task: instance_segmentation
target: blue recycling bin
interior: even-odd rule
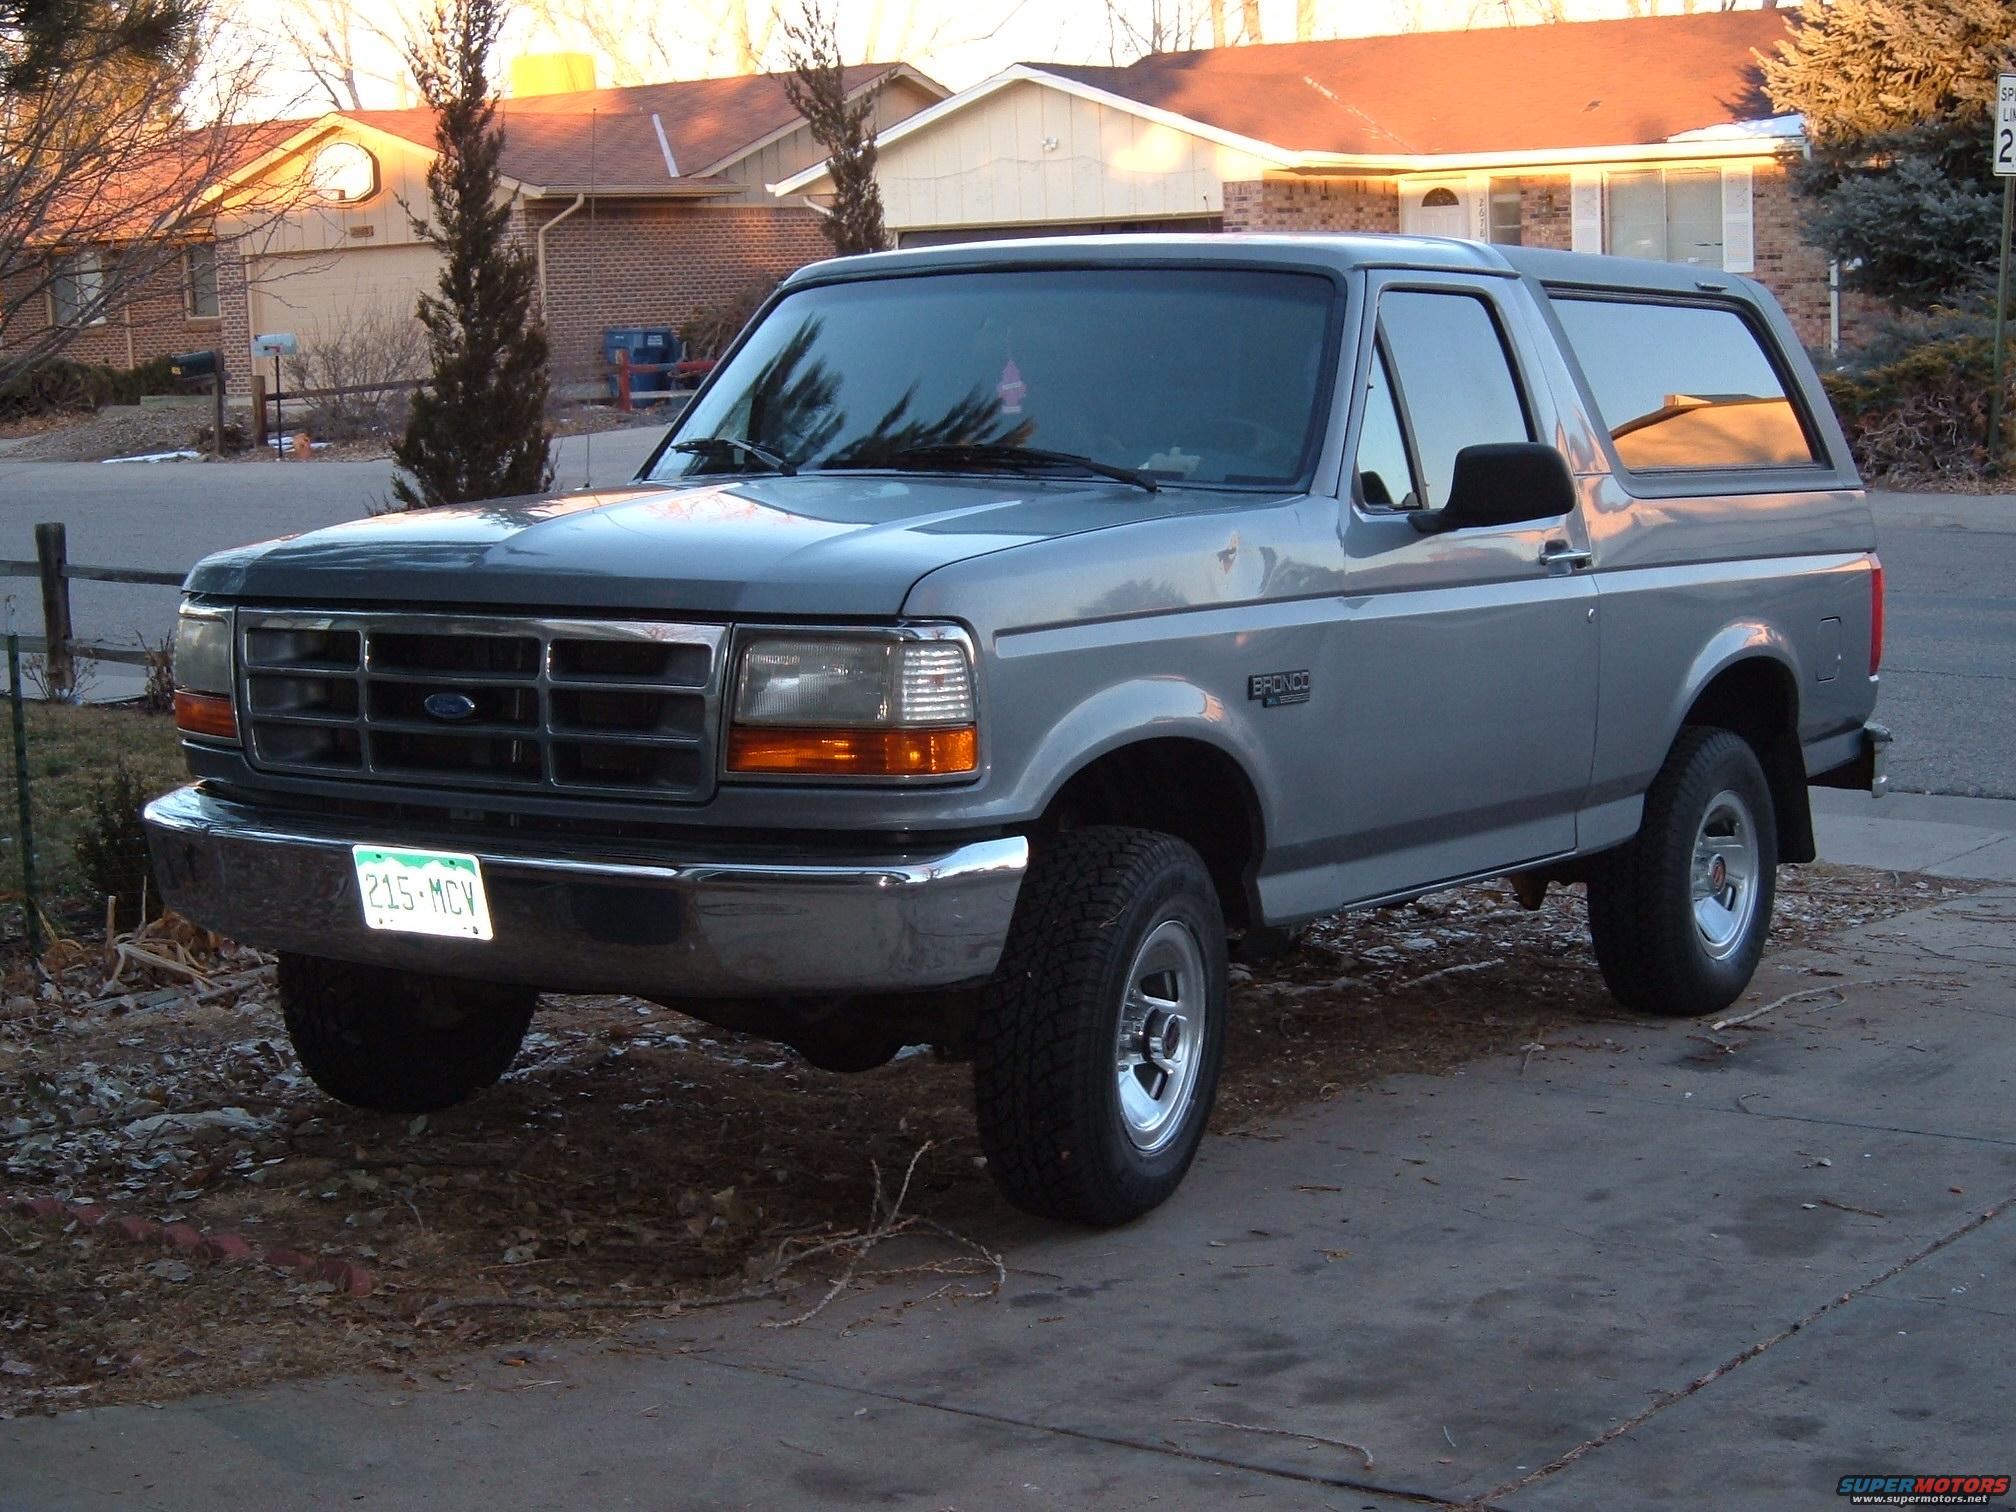
[[[603,360],[612,368],[608,381],[610,397],[617,397],[617,380],[613,368],[620,352],[627,352],[631,365],[670,364],[681,360],[683,348],[675,332],[667,327],[621,327],[604,329]],[[633,397],[662,396],[670,392],[672,376],[669,370],[638,372],[631,377],[630,389]]]

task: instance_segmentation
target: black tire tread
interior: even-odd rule
[[[1774,895],[1775,821],[1768,784],[1752,747],[1738,734],[1718,727],[1692,725],[1682,730],[1647,793],[1639,832],[1632,841],[1594,857],[1588,881],[1588,916],[1592,943],[1607,986],[1619,1003],[1636,1011],[1671,1017],[1689,1017],[1720,1010],[1742,992],[1703,994],[1692,922],[1684,911],[1665,906],[1661,894],[1677,847],[1691,855],[1695,818],[1721,783],[1712,772],[1726,757],[1741,756],[1753,764],[1764,807],[1753,813],[1766,866],[1760,867],[1761,917],[1767,930]]]
[[[470,982],[422,982],[405,972],[284,952],[277,969],[283,1019],[303,1069],[326,1094],[351,1106],[402,1113],[433,1112],[458,1104],[476,1091],[494,1084],[508,1069],[525,1035],[538,998],[531,990]],[[422,994],[451,992],[465,1010],[449,1025],[424,1021]]]
[[[1157,1204],[1180,1181],[1194,1153],[1215,1087],[1216,1063],[1200,1067],[1198,1129],[1153,1191],[1116,1192],[1076,1153],[1089,1148],[1100,1134],[1089,1126],[1075,1085],[1085,1066],[1110,1060],[1109,1025],[1083,1006],[1097,993],[1110,964],[1113,925],[1147,884],[1173,868],[1193,871],[1193,886],[1217,908],[1206,866],[1188,843],[1159,832],[1110,825],[1065,832],[1045,842],[1026,877],[1002,961],[982,1003],[975,1047],[976,1114],[980,1137],[995,1184],[1013,1204],[1041,1216],[1098,1225],[1120,1223]],[[1214,1045],[1222,1051],[1222,1025]]]

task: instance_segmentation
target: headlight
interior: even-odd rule
[[[178,729],[185,733],[213,739],[238,739],[231,694],[233,681],[232,623],[229,612],[184,604],[179,614],[173,657],[174,702]]]
[[[972,667],[963,641],[922,631],[914,636],[770,635],[746,643],[737,670],[727,766],[730,772],[805,775],[921,776],[969,773],[978,768]]]

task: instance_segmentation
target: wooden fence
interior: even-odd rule
[[[49,686],[66,689],[74,684],[74,659],[78,657],[142,666],[151,666],[161,649],[129,644],[124,645],[77,639],[74,633],[69,590],[72,580],[180,587],[185,577],[183,572],[83,565],[68,561],[66,529],[62,523],[43,523],[35,525],[36,559],[31,561],[0,559],[0,577],[32,577],[39,580],[43,615],[43,635],[19,637],[22,650],[44,654]]]

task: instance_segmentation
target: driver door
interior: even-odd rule
[[[1518,287],[1507,280],[1395,272],[1371,281],[1372,314],[1356,371],[1365,376],[1347,474],[1341,716],[1342,895],[1363,902],[1444,881],[1496,872],[1572,850],[1590,779],[1597,709],[1597,590],[1587,571],[1587,537],[1579,509],[1565,517],[1423,535],[1409,517],[1446,503],[1457,451],[1472,444],[1552,438],[1555,419],[1530,354],[1533,338]]]

